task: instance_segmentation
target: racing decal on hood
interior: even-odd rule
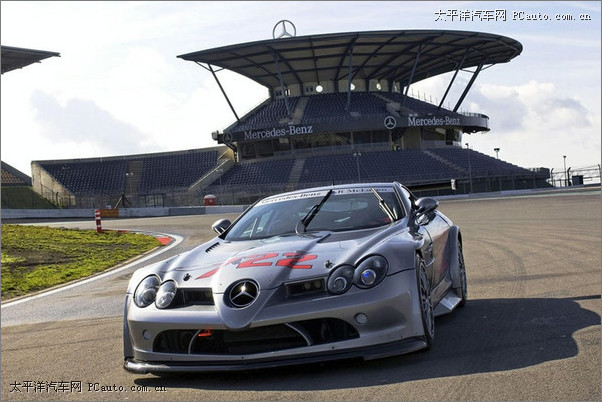
[[[223,263],[196,278],[197,279],[202,279],[210,277],[223,268],[229,265],[234,265],[235,269],[239,269],[259,267],[272,267],[270,266],[286,267],[292,269],[310,269],[314,266],[306,262],[315,260],[319,257],[315,254],[309,254],[294,252],[283,252],[281,253],[270,253],[256,254],[245,256],[238,256],[231,258]]]

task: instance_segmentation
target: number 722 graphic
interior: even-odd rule
[[[314,266],[306,262],[314,260],[317,258],[317,254],[308,254],[293,252],[285,252],[283,253],[268,253],[234,257],[226,261],[215,268],[207,272],[196,278],[197,279],[201,279],[209,277],[215,274],[220,269],[229,265],[235,265],[235,269],[240,269],[258,267],[269,267],[274,266],[283,267],[287,267],[291,269],[310,269]]]

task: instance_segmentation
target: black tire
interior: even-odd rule
[[[426,350],[431,348],[434,341],[435,332],[435,328],[433,306],[431,300],[431,294],[430,283],[426,271],[426,267],[423,259],[418,256],[418,261],[416,273],[417,279],[418,296],[421,316],[424,332],[424,339],[427,345]]]
[[[459,287],[454,289],[455,293],[461,298],[460,304],[459,302],[458,307],[465,307],[467,300],[467,287],[466,270],[465,265],[462,248],[462,244],[458,241],[458,261]]]

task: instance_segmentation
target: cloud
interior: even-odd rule
[[[497,129],[505,131],[520,131],[539,132],[548,134],[566,132],[567,130],[584,129],[592,126],[591,117],[591,111],[576,98],[571,98],[559,92],[553,83],[540,83],[536,81],[531,81],[525,84],[517,86],[508,86],[492,84],[477,85],[476,89],[471,95],[471,110],[489,115]]]
[[[55,97],[40,91],[35,91],[31,97],[31,102],[34,109],[34,115],[37,123],[43,128],[45,138],[57,146],[63,145],[70,146],[76,143],[80,149],[90,149],[96,153],[92,156],[106,156],[118,154],[127,154],[139,149],[145,138],[144,134],[135,127],[117,119],[108,112],[97,106],[92,100],[70,99],[63,106]]]
[[[524,127],[525,122],[529,113],[528,106],[521,100],[518,88],[499,86],[483,85],[471,93],[469,107],[471,111],[488,115],[491,119],[491,125],[500,130],[507,131],[512,131],[519,130]]]
[[[584,166],[598,161],[600,146],[600,123],[597,113],[578,98],[564,94],[553,83],[532,81],[524,84],[513,86],[508,85],[488,84],[476,85],[470,96],[470,111],[484,113],[490,117],[490,133],[471,136],[469,140],[476,150],[492,155],[493,148],[501,146],[504,151],[502,158],[522,166],[549,166],[550,160],[561,161],[560,155],[567,154],[571,156],[573,164]]]

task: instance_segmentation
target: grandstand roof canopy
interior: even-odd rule
[[[1,73],[3,74],[10,71],[28,66],[29,65],[50,57],[60,57],[60,53],[38,50],[21,48],[5,46],[1,46]]]
[[[478,32],[431,30],[391,30],[311,35],[259,41],[214,48],[176,56],[182,59],[224,68],[241,74],[269,88],[280,87],[279,72],[285,84],[334,81],[347,78],[351,67],[352,79],[358,79],[414,82],[444,73],[477,66],[484,66],[507,62],[522,52],[522,44],[514,39],[498,35]]]

